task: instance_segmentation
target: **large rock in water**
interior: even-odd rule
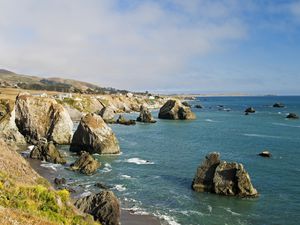
[[[115,122],[114,118],[115,116],[115,112],[113,108],[109,106],[102,108],[99,114],[103,119],[106,123],[113,123]]]
[[[216,194],[244,197],[255,197],[259,196],[257,191],[252,185],[249,175],[244,168],[242,164],[234,162],[230,163],[225,162],[221,162],[217,168],[216,169],[213,181],[214,183],[214,190]]]
[[[73,136],[72,143],[71,141],[70,151],[79,152],[83,150],[88,152],[92,154],[94,153],[103,154],[116,154],[120,153],[120,150],[118,142],[112,130],[104,121],[101,116],[94,114],[90,113],[82,118],[78,127]]]
[[[103,225],[119,225],[120,221],[120,204],[113,192],[109,191],[102,191],[101,193],[95,194],[90,195],[77,200],[74,204],[78,209],[85,213],[91,214],[94,218],[94,219],[98,221]]]
[[[41,139],[38,144],[38,145],[34,147],[32,151],[30,153],[30,158],[42,160],[44,160],[48,162],[59,164],[65,164],[66,162],[66,161],[57,149],[53,142],[47,142],[47,140],[45,139]]]
[[[220,154],[216,152],[214,152],[207,155],[202,163],[197,169],[197,171],[194,179],[192,185],[192,187],[195,191],[200,192],[214,192],[214,187],[213,183],[214,175],[216,168],[220,163]]]
[[[10,144],[14,144],[21,145],[26,144],[25,138],[24,137],[19,131],[15,123],[15,109],[13,101],[2,99],[0,101],[0,138],[4,140],[6,143]]]
[[[58,144],[69,144],[71,140],[72,136],[72,132],[73,124],[71,119],[69,115],[62,105],[58,104],[55,99],[48,98],[34,97],[26,93],[22,93],[17,96],[16,103],[16,124],[20,131],[25,137],[27,141],[31,143],[35,143],[42,138],[53,141]]]
[[[220,153],[215,153],[208,154],[202,164],[198,167],[197,172],[192,184],[192,188],[196,191],[201,192],[205,191],[222,195],[234,196],[243,197],[257,197],[259,192],[255,189],[252,184],[249,175],[244,168],[243,165],[235,162],[231,163],[228,163],[219,159]]]
[[[78,171],[79,171],[84,174],[89,175],[93,175],[100,166],[100,164],[96,159],[95,161],[94,157],[87,152],[82,152],[80,156],[74,163],[70,165],[71,170]]]
[[[146,106],[142,105],[141,104],[140,110],[140,114],[138,118],[137,117],[137,121],[147,123],[155,123],[156,121],[154,120],[150,111]]]
[[[168,100],[160,109],[158,117],[161,119],[181,120],[188,120],[195,119],[196,117],[189,107],[184,106],[179,100]]]

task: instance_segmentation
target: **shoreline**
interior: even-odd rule
[[[121,208],[121,218],[120,216],[121,225],[162,225],[159,219],[153,215],[144,215],[134,214],[134,212],[129,210],[126,210]],[[41,166],[41,161],[26,157],[24,158],[28,161],[30,165],[37,173],[48,181],[55,190],[56,188],[56,184],[55,186],[54,180],[59,174],[53,170]]]

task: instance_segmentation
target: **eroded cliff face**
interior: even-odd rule
[[[4,99],[0,99],[0,139],[6,140],[5,141],[5,142],[11,145],[19,145],[26,144],[25,138],[23,136],[19,131],[15,123],[15,107],[13,102],[9,100]]]
[[[58,144],[69,144],[71,140],[72,136],[72,132],[73,124],[71,119],[68,113],[63,106],[57,103],[56,100],[49,98],[34,97],[27,93],[22,93],[17,96],[15,106],[16,116],[15,120],[17,126],[19,130],[24,136],[28,143],[35,143],[42,138],[45,138],[50,141],[53,141]]]

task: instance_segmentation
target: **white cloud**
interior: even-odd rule
[[[189,74],[188,62],[196,57],[220,50],[227,41],[241,40],[245,37],[247,30],[239,15],[240,5],[235,1],[207,1],[202,0],[180,1],[167,1],[163,4],[159,1],[135,1],[126,9],[118,5],[118,1],[114,0],[92,1],[74,1],[62,0],[47,1],[29,0],[19,1],[15,0],[5,1],[0,1],[0,66],[24,73],[41,74],[61,76],[96,82],[100,84],[122,88],[137,89],[147,88],[152,89],[164,87],[168,84],[179,88],[183,80],[178,74]]]

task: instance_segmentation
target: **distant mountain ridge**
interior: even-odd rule
[[[97,85],[86,82],[70,79],[66,79],[57,77],[43,78],[37,76],[33,76],[14,73],[14,72],[4,69],[0,69],[0,87],[12,87],[25,89],[42,90],[65,92],[81,93],[96,94],[112,93],[119,92],[123,93],[129,92],[125,90],[119,90],[114,88],[106,87],[101,87]]]

